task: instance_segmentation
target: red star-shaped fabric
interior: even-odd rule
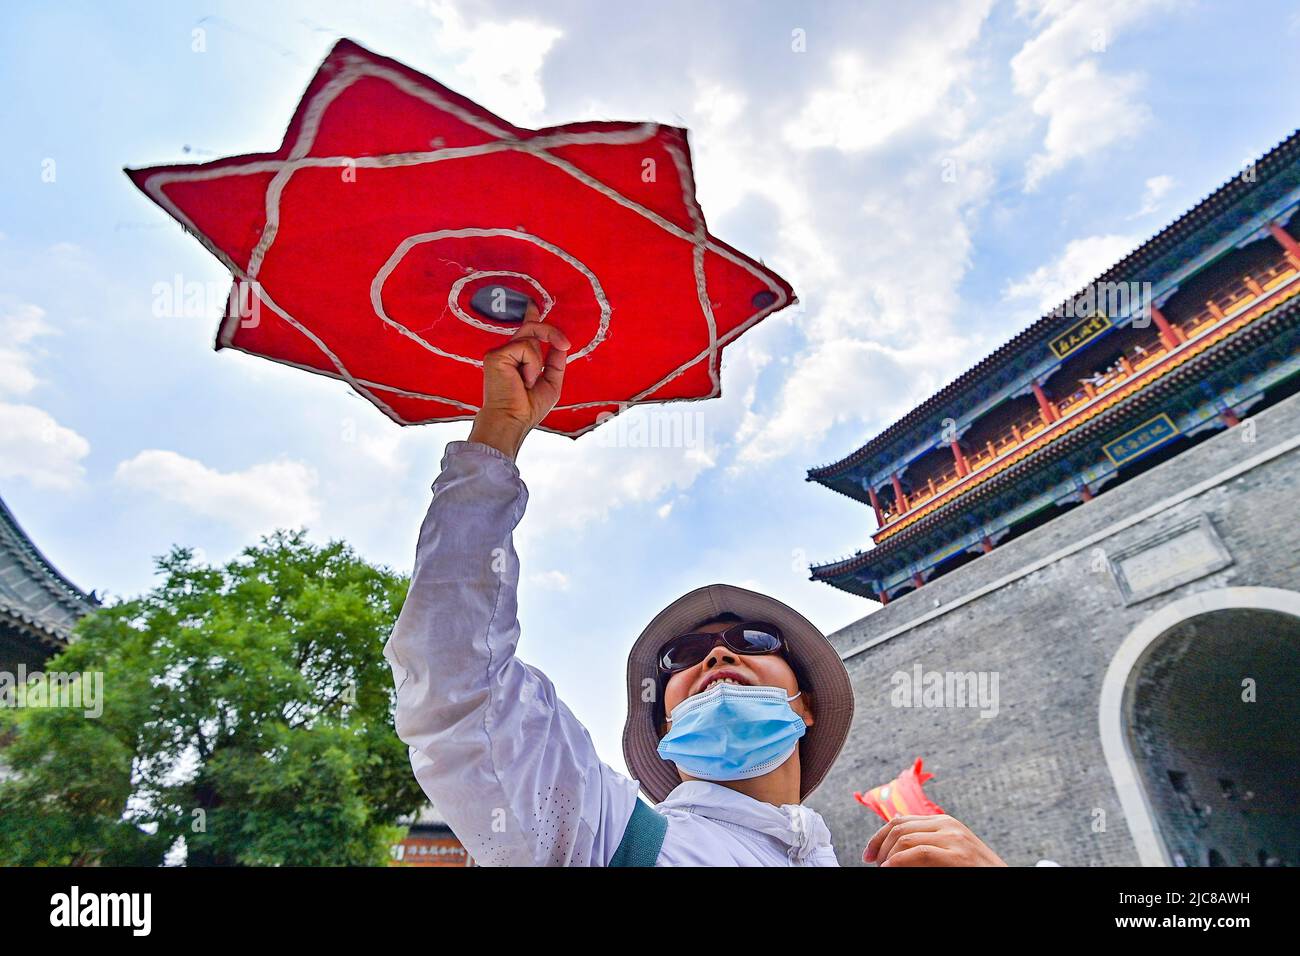
[[[205,163],[126,170],[133,182],[193,234],[229,268],[236,281],[215,343],[342,380],[401,425],[472,418],[482,397],[481,355],[505,341],[518,325],[486,318],[470,304],[476,292],[501,286],[527,295],[573,343],[561,401],[540,427],[575,437],[631,404],[719,396],[721,348],[757,322],[794,301],[792,289],[780,276],[709,234],[695,196],[686,130],[652,123],[586,122],[538,130],[519,129],[418,72],[344,39],[336,44],[308,86],[278,151]]]

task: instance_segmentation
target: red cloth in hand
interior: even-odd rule
[[[887,822],[897,815],[937,815],[945,812],[928,798],[923,789],[923,784],[935,775],[923,771],[923,758],[917,758],[913,765],[888,783],[876,787],[865,793],[855,792],[854,796],[857,801],[875,812]]]

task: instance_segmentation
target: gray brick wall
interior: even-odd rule
[[[842,864],[855,864],[880,820],[853,800],[852,794],[888,781],[919,756],[936,776],[925,788],[933,800],[970,827],[1013,866],[1050,858],[1064,865],[1134,865],[1139,862],[1103,753],[1097,724],[1101,683],[1116,649],[1140,622],[1172,601],[1206,589],[1250,585],[1296,590],[1300,574],[1300,510],[1296,506],[1300,450],[1291,450],[1175,504],[1167,500],[1300,434],[1300,394],[1278,404],[1122,485],[1108,488],[1094,500],[885,606],[830,636],[842,653],[902,627],[905,631],[846,660],[856,689],[856,716],[850,737],[834,769],[808,803],[827,818]],[[1111,554],[1199,514],[1208,516],[1234,559],[1227,568],[1127,607],[1096,549]],[[981,718],[978,709],[893,707],[891,674],[911,671],[918,662],[927,671],[987,672],[998,676],[998,714]],[[1012,575],[1150,507],[1158,512],[947,612],[943,609],[987,585]]]

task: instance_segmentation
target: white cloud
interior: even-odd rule
[[[502,21],[482,20],[471,25],[449,0],[428,0],[425,7],[440,24],[433,38],[439,51],[457,61],[456,71],[465,82],[465,93],[518,126],[535,122],[545,108],[545,97],[540,78],[541,69],[551,47],[564,34],[561,29],[527,18],[513,18]]]
[[[796,250],[795,279],[812,289],[796,325],[806,340],[802,349],[792,354],[774,401],[749,410],[739,432],[744,444],[737,459],[740,464],[757,464],[790,454],[807,454],[835,423],[856,420],[881,424],[950,379],[968,361],[975,347],[953,322],[961,310],[957,292],[972,253],[971,218],[985,201],[993,184],[989,158],[1000,145],[1000,131],[992,127],[957,143],[941,142],[920,147],[902,163],[864,181],[857,210],[834,201],[816,206],[810,199],[822,185],[814,179],[792,176],[804,205],[796,214],[801,229],[818,238],[817,245]]]
[[[74,431],[61,425],[45,411],[30,405],[0,403],[0,479],[21,478],[40,488],[66,490],[76,486],[84,476],[85,471],[80,462],[89,452],[89,442]]]
[[[1161,200],[1172,188],[1175,182],[1170,175],[1159,175],[1146,179],[1141,207],[1137,212],[1128,218],[1133,219],[1155,212],[1158,208]]]
[[[716,465],[721,429],[716,427],[729,408],[725,402],[689,402],[634,407],[577,441],[540,434],[531,435],[522,453],[520,468],[527,477],[532,496],[528,522],[519,529],[520,540],[544,539],[558,530],[570,531],[607,518],[613,510],[632,504],[650,504],[691,486],[698,476]],[[676,432],[687,437],[676,445],[649,445],[637,436],[671,435],[678,422],[690,423]]]
[[[867,418],[888,422],[941,386],[961,364],[969,360],[969,352],[959,338],[945,334],[931,338],[918,328],[916,343],[909,349],[892,349],[878,342],[844,338],[818,343],[804,353],[783,386],[773,410],[750,413],[741,432],[746,438],[736,459],[740,464],[756,464],[794,453],[807,455],[836,423]]]
[[[89,443],[75,431],[59,424],[49,413],[33,405],[0,402],[0,478],[22,478],[37,487],[55,490],[68,490],[79,484],[86,472],[80,462],[89,452]],[[25,396],[42,384],[32,365],[39,351],[33,344],[38,338],[53,334],[57,331],[46,321],[44,310],[34,305],[20,304],[0,313],[0,395]]]
[[[1063,253],[1054,261],[1041,266],[1019,279],[1009,282],[1003,296],[1009,300],[1023,300],[1039,314],[1045,313],[1079,291],[1134,248],[1138,241],[1136,237],[1121,235],[1102,235],[1073,240],[1068,243]]]
[[[1171,6],[1171,0],[1097,0],[1085,4],[1067,0],[1019,0],[1018,13],[1040,29],[1010,61],[1016,93],[1030,101],[1033,112],[1048,121],[1042,150],[1028,159],[1025,190],[1034,191],[1045,178],[1081,156],[1096,154],[1143,131],[1150,113],[1138,97],[1144,81],[1139,73],[1118,74],[1102,71],[1099,60],[1109,48],[1119,31],[1155,10]]]
[[[32,360],[30,343],[38,337],[51,334],[55,331],[45,320],[45,312],[35,305],[23,304],[0,313],[0,392],[18,395],[30,393],[40,382],[31,366]]]
[[[403,473],[408,466],[407,453],[408,443],[403,440],[407,433],[402,429],[393,427],[388,420],[367,413],[362,423],[352,416],[344,418],[342,432],[344,441],[356,449],[367,460],[392,473]]]
[[[703,81],[698,83],[693,108],[696,120],[712,127],[727,126],[743,119],[747,102],[746,97],[739,91],[715,81]]]
[[[842,55],[832,70],[831,83],[811,94],[795,120],[786,122],[782,141],[766,135],[774,123],[739,92],[715,80],[698,79],[691,123],[700,196],[712,220],[759,198],[775,216],[775,235],[768,237],[768,248],[780,251],[771,264],[793,282],[803,301],[739,340],[739,349],[773,349],[770,338],[784,325],[779,355],[761,389],[742,387],[735,430],[735,469],[793,454],[807,454],[837,421],[877,419],[950,378],[968,358],[971,346],[952,324],[959,307],[956,292],[972,252],[969,218],[983,204],[992,186],[991,159],[1006,138],[1000,122],[984,123],[967,135],[972,101],[968,84],[987,3],[934,7]],[[866,156],[904,133],[921,137],[907,155],[881,168]],[[790,143],[837,147],[833,177],[809,149],[790,150]]]
[[[258,464],[244,470],[224,473],[172,451],[151,449],[119,464],[114,479],[124,486],[182,506],[197,515],[225,522],[247,533],[263,533],[278,528],[293,528],[312,525],[320,515],[320,505],[315,493],[318,480],[315,468],[301,462],[282,460]]]
[[[568,591],[570,587],[570,579],[568,575],[557,570],[538,572],[527,575],[526,578],[529,583],[544,590],[559,591]]]
[[[783,127],[786,144],[797,149],[831,147],[852,153],[876,148],[920,121],[945,124],[954,135],[965,120],[960,102],[945,102],[969,70],[969,63],[962,55],[978,37],[992,3],[982,0],[934,11],[922,30],[897,31],[890,44],[864,54],[856,50],[839,54],[831,62],[831,83],[810,93],[799,115]]]
[[[698,74],[690,124],[701,199],[713,223],[734,211],[759,210],[770,217],[770,264],[791,280],[803,301],[739,340],[739,351],[757,346],[778,355],[759,388],[743,388],[734,433],[735,457],[728,472],[793,454],[807,454],[837,421],[870,421],[875,425],[953,377],[978,347],[954,324],[961,308],[957,293],[972,254],[973,220],[994,186],[993,166],[1014,130],[1003,118],[978,116],[972,87],[980,62],[979,42],[990,3],[938,4],[867,31],[834,52],[825,77],[791,112],[788,100],[753,102],[729,83]],[[883,149],[907,137],[907,155],[881,159]]]
[[[833,252],[814,224],[809,189],[785,147],[764,135],[763,124],[747,117],[748,101],[741,93],[714,81],[698,80],[692,110],[692,152],[699,199],[714,222],[739,206],[748,196],[760,197],[774,208],[779,216],[778,235],[770,239],[771,248],[783,250],[781,267],[798,274],[804,283],[825,281],[834,273],[826,267],[833,259]]]

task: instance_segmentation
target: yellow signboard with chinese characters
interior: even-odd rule
[[[1113,325],[1106,316],[1098,314],[1077,323],[1063,333],[1050,340],[1049,346],[1057,358],[1064,358]]]
[[[1133,460],[1148,451],[1180,435],[1178,427],[1166,413],[1162,413],[1103,446],[1103,450],[1113,463],[1118,466]]]

